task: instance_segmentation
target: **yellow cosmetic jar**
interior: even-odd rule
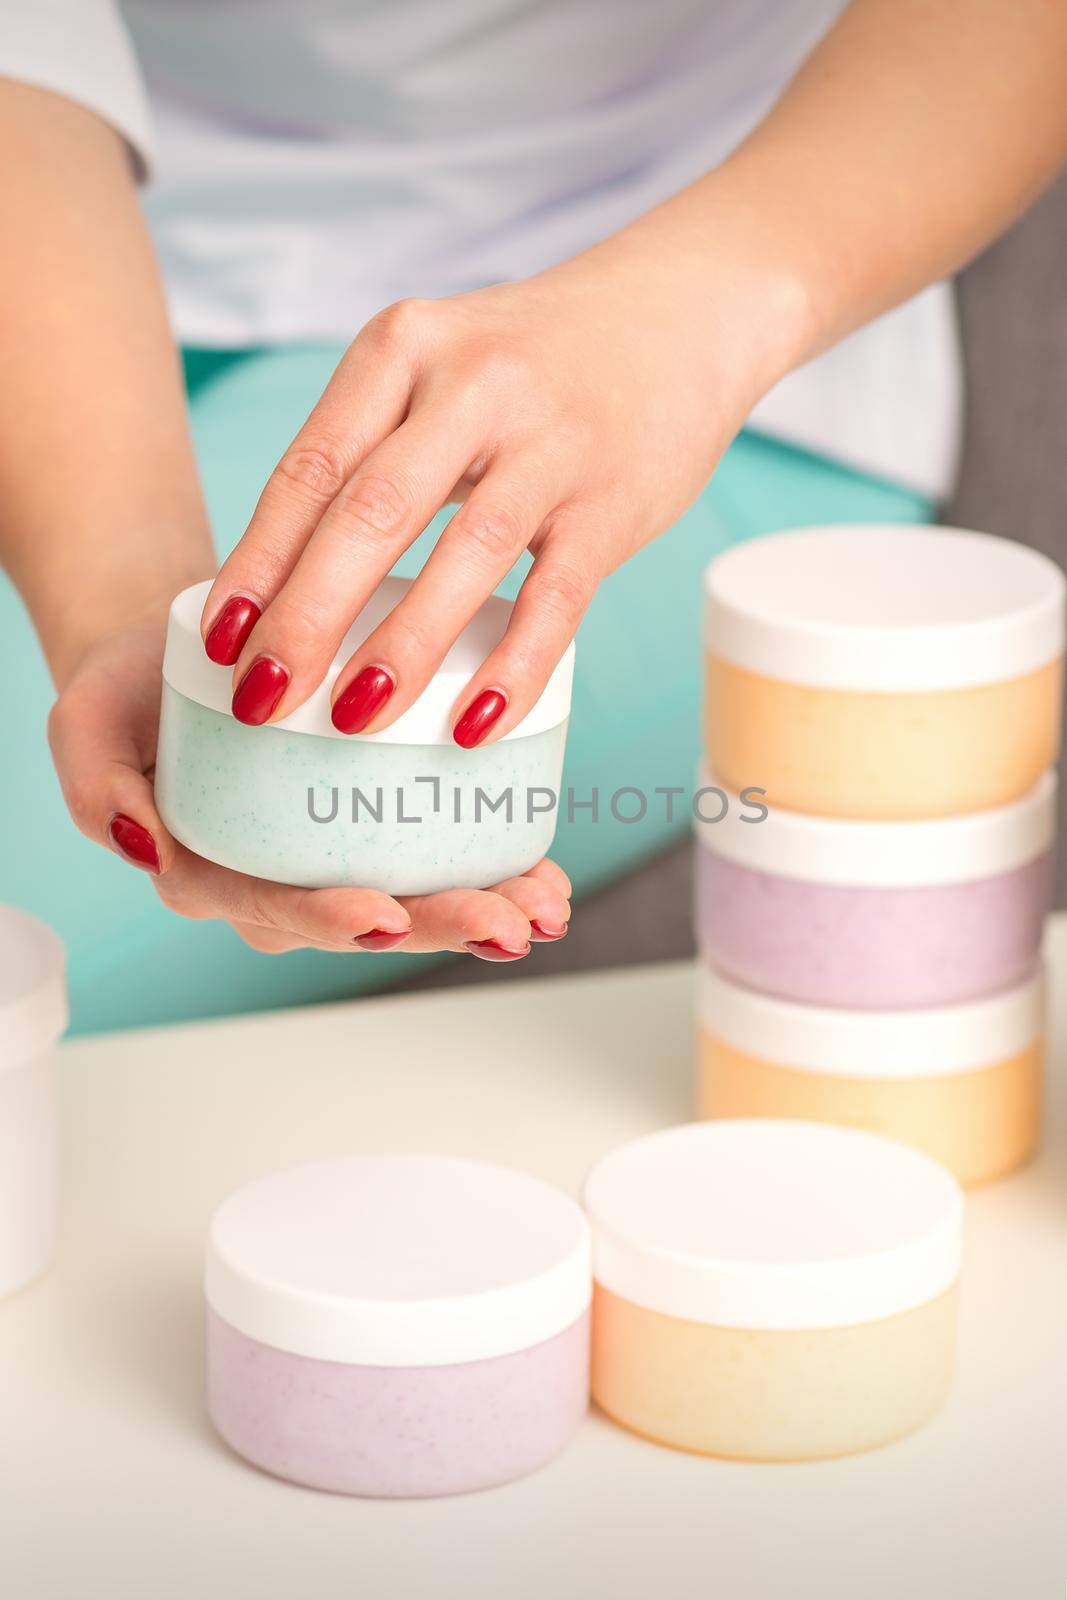
[[[964,530],[887,525],[843,525],[781,533],[733,547],[710,564],[706,576],[705,744],[708,763],[728,788],[761,787],[767,803],[796,811],[848,818],[897,819],[953,815],[1006,804],[1029,791],[1058,756],[1064,639],[1064,577],[1045,556],[1011,541]]]
[[[698,981],[697,1111],[704,1118],[763,1117],[800,1119],[847,1125],[890,1136],[927,1152],[967,1186],[988,1181],[1019,1167],[1033,1153],[1039,1131],[1046,1030],[1045,981],[1040,972],[1013,987],[962,1005],[881,1011],[828,1008],[779,999],[737,985],[712,969],[702,968]]]
[[[755,1460],[797,1460],[845,1455],[888,1443],[927,1422],[945,1398],[953,1373],[963,1210],[962,1190],[949,1173],[925,1155],[879,1135],[820,1124],[756,1119],[674,1127],[637,1140],[602,1158],[586,1180],[585,1203],[594,1238],[593,1397],[617,1423],[656,1442],[709,1455]]]

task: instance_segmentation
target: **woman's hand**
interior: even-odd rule
[[[329,949],[470,950],[488,960],[507,960],[525,953],[529,940],[562,937],[569,915],[567,879],[549,862],[491,892],[457,892],[401,901],[366,889],[303,891],[238,875],[198,858],[169,836],[155,807],[153,789],[166,610],[174,594],[213,570],[214,556],[186,422],[184,397],[161,289],[122,139],[103,119],[59,95],[0,79],[0,139],[8,159],[0,169],[0,202],[10,226],[0,258],[0,296],[20,310],[5,329],[5,378],[0,391],[0,563],[14,578],[33,617],[60,695],[50,719],[50,739],[64,794],[80,830],[151,874],[164,903],[191,917],[226,919],[255,948],[279,952],[306,944]]]
[[[454,738],[465,748],[504,734],[530,712],[602,578],[671,524],[700,491],[771,373],[771,360],[773,305],[723,272],[713,286],[704,267],[667,243],[646,218],[645,224],[538,278],[445,300],[400,302],[373,319],[350,347],[318,404],[268,481],[247,532],[222,568],[205,605],[202,628],[210,658],[234,667],[234,715],[259,725],[289,714],[317,687],[351,623],[385,575],[446,501],[464,500],[410,590],[343,668],[333,696],[333,722],[344,734],[384,728],[420,694],[458,634],[526,548],[534,557],[504,639],[480,666],[454,710]]]
[[[403,302],[373,320],[352,346],[319,404],[270,479],[246,535],[223,569],[205,608],[205,635],[213,658],[235,664],[236,714],[254,724],[285,714],[305,700],[378,581],[456,488],[467,499],[407,596],[355,654],[335,689],[334,719],[343,732],[382,727],[410,705],[461,628],[525,548],[535,556],[506,635],[476,673],[455,711],[454,736],[465,747],[503,734],[531,709],[602,577],[668,526],[697,494],[754,402],[788,370],[925,285],[953,272],[1040,191],[1067,154],[1067,7],[1034,0],[976,7],[967,0],[852,0],[759,126],[725,162],[610,240],[531,280],[437,302]]]
[[[237,874],[194,855],[168,834],[155,807],[152,784],[158,726],[160,673],[165,629],[160,620],[125,627],[96,643],[77,667],[51,713],[49,738],[66,801],[80,830],[149,873],[163,902],[184,916],[228,920],[247,944],[274,954],[304,946],[328,950],[468,951],[486,960],[503,961],[526,955],[530,942],[562,938],[569,918],[569,882],[560,868],[544,860],[528,874],[485,891],[460,890],[399,900],[370,889],[303,890]]]

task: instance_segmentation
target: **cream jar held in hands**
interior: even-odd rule
[[[526,872],[546,854],[555,832],[575,647],[569,646],[539,700],[521,723],[493,743],[462,750],[451,737],[450,716],[467,682],[506,629],[512,606],[491,596],[450,650],[425,692],[392,724],[379,733],[344,735],[330,721],[330,691],[340,669],[409,585],[394,577],[381,584],[344,639],[325,680],[301,707],[277,723],[250,728],[231,716],[231,670],[207,659],[198,629],[209,583],[179,594],[171,609],[163,671],[164,682],[155,793],[161,817],[174,836],[195,853],[239,872],[301,887],[360,886],[400,896],[455,888],[484,888]]]

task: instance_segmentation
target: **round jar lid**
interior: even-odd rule
[[[304,1165],[253,1181],[221,1203],[210,1224],[205,1277],[206,1301],[223,1320],[253,1340],[298,1355],[356,1365],[396,1367],[445,1365],[491,1358],[530,1348],[570,1327],[586,1311],[591,1295],[589,1228],[579,1206],[563,1193],[522,1172],[462,1159],[414,1154],[381,1154]]]
[[[817,1123],[756,1119],[708,1122],[668,1129],[634,1141],[601,1159],[588,1178],[584,1201],[593,1227],[595,1280],[610,1293],[655,1312],[694,1322],[752,1329],[817,1329],[879,1320],[922,1305],[948,1289],[960,1271],[964,1198],[957,1182],[931,1158],[879,1135]]]
[[[848,887],[928,887],[970,882],[1006,873],[1029,864],[1052,848],[1056,831],[1057,778],[1048,770],[1029,793],[1008,805],[976,813],[913,821],[856,821],[792,812],[770,805],[760,821],[754,807],[765,803],[758,789],[744,803],[703,767],[698,775],[698,788],[715,789],[727,797],[725,815],[714,821],[723,804],[708,798],[694,824],[699,843],[715,855],[753,871],[812,883]]]
[[[903,1079],[943,1076],[976,1070],[1011,1059],[1034,1045],[1045,1031],[1045,980],[1041,972],[1017,986],[978,1000],[946,1007],[879,1011],[811,1006],[766,995],[735,984],[703,963],[700,969],[699,1015],[703,1027],[734,1050],[777,1065],[827,1075],[856,1078]]]
[[[0,905],[0,1071],[23,1064],[52,1046],[64,1032],[68,1022],[65,951],[61,940],[49,927],[30,914],[10,906]]]
[[[976,686],[1027,675],[1057,658],[1064,650],[1064,576],[1047,557],[1014,542],[981,533],[904,525],[844,525],[785,532],[749,541],[720,555],[707,568],[705,628],[708,653],[756,674],[808,686],[860,691],[932,691]]]
[[[490,597],[455,642],[421,696],[389,726],[377,733],[344,735],[331,722],[331,694],[337,676],[366,637],[384,620],[410,587],[410,580],[390,576],[381,583],[350,627],[321,684],[298,709],[269,726],[334,738],[416,746],[452,743],[451,720],[458,698],[486,657],[504,635],[514,607],[499,595]],[[206,581],[182,591],[171,605],[162,675],[168,685],[187,698],[227,716],[231,716],[232,668],[214,664],[206,655],[200,631],[201,614],[212,584]],[[502,737],[507,740],[529,736],[556,727],[569,717],[575,648],[572,642],[555,668],[542,695],[524,719]]]

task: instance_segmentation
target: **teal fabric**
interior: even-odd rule
[[[732,445],[708,490],[669,535],[650,545],[603,585],[581,629],[565,782],[580,800],[599,788],[603,814],[596,825],[580,810],[573,825],[561,820],[554,854],[570,874],[580,896],[647,858],[686,829],[684,811],[668,826],[661,806],[639,825],[614,822],[603,808],[617,788],[689,786],[699,745],[701,573],[709,558],[727,545],[783,527],[837,521],[929,521],[932,509],[921,497],[747,432]],[[223,924],[184,921],[162,908],[145,876],[78,836],[65,811],[47,751],[44,725],[53,695],[35,639],[13,589],[0,577],[0,664],[8,690],[0,788],[0,900],[26,907],[55,926],[69,946],[74,1031],[92,1031],[245,1011],[364,993],[424,959],[298,952],[277,959],[252,952]],[[187,352],[186,371],[194,435],[221,554],[240,537],[266,475],[316,400],[340,353],[339,347],[304,346],[246,353]],[[443,519],[439,519],[396,570],[414,572]],[[513,594],[520,573],[503,590]]]

